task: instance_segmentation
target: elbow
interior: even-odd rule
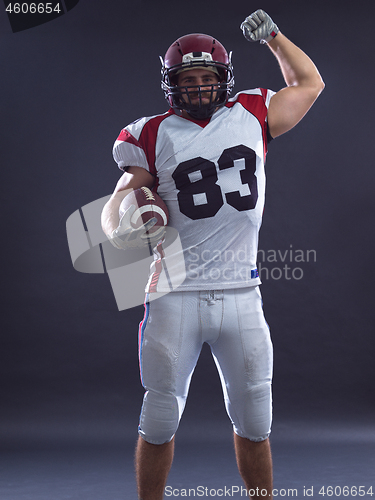
[[[306,89],[310,94],[312,99],[316,99],[321,93],[324,89],[325,88],[325,84],[320,74],[316,69],[306,80],[302,81],[296,83],[297,86],[300,85]]]
[[[324,90],[325,86],[325,84],[322,78],[320,76],[319,87],[319,91],[318,95]]]
[[[318,72],[315,85],[316,92],[316,96],[317,98],[324,89],[325,87],[325,84],[320,74]]]
[[[313,103],[316,99],[317,99],[324,89],[325,87],[325,83],[324,83],[319,74],[319,76],[313,84],[310,84],[310,90],[309,88],[310,98]]]

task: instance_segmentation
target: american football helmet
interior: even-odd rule
[[[208,35],[195,33],[183,36],[178,39],[170,46],[165,55],[164,59],[160,56],[162,67],[162,79],[161,86],[164,92],[165,96],[171,107],[180,110],[186,110],[191,117],[199,120],[211,117],[217,108],[225,105],[234,85],[234,77],[231,56],[219,41]],[[217,74],[219,78],[218,84],[201,86],[178,86],[178,75],[182,72],[191,69],[206,69]],[[199,104],[193,104],[190,98],[189,92],[199,95]],[[202,91],[205,96],[210,95],[210,100],[208,104],[202,102]]]

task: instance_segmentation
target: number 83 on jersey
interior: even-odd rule
[[[256,154],[250,147],[239,145],[224,150],[218,161],[218,171],[215,162],[199,157],[180,163],[172,174],[176,187],[179,191],[177,195],[180,211],[192,220],[214,217],[225,202],[238,211],[247,211],[255,208],[258,198],[258,192],[257,179],[255,174],[256,168]]]

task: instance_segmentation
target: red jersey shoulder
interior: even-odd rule
[[[226,105],[229,108],[233,107],[234,105],[239,104],[258,119],[261,124],[266,120],[268,109],[268,104],[270,96],[274,94],[270,91],[262,88],[240,92],[233,97],[234,98],[229,99]]]
[[[149,139],[151,137],[156,135],[159,127],[163,120],[174,114],[173,110],[169,110],[169,111],[163,114],[151,116],[152,117],[144,117],[137,120],[128,125],[123,129],[121,130],[120,134],[117,139],[118,141],[122,141],[131,143],[136,145],[142,147],[143,143],[147,142],[145,138]]]
[[[148,170],[154,175],[156,175],[155,159],[156,155],[156,143],[159,126],[165,119],[174,114],[173,109],[161,115],[142,118],[130,124],[121,131],[114,145],[114,151],[118,149],[122,151],[118,156],[123,166],[127,166],[132,164],[137,165],[139,163],[132,163],[133,159],[128,158],[134,156],[138,158],[139,155],[146,159]],[[123,158],[124,155],[127,159]],[[139,153],[136,152],[138,149]]]

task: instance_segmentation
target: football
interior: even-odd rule
[[[153,192],[148,187],[142,187],[135,190],[128,194],[122,201],[119,208],[119,212],[120,218],[131,205],[134,205],[136,209],[130,220],[131,223],[134,228],[138,228],[154,217],[157,219],[156,224],[146,233],[150,234],[154,233],[162,227],[167,226],[169,218],[167,207],[159,195]]]

